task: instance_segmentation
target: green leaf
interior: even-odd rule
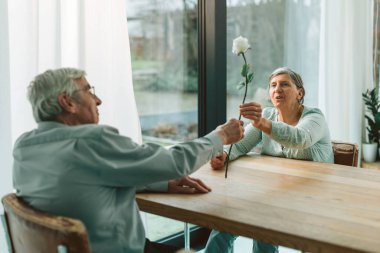
[[[376,125],[380,130],[380,112],[376,112],[378,113],[375,113],[374,118]]]
[[[244,64],[242,67],[241,71],[241,75],[244,77],[246,77],[246,76],[248,73],[250,67],[249,64]]]
[[[364,93],[362,93],[363,100],[366,107],[367,114],[365,114],[365,118],[367,121],[367,125],[366,129],[368,134],[368,140],[370,141],[377,142],[379,141],[380,119],[380,114],[379,110],[380,106],[380,102],[378,94],[378,89],[376,88],[372,88],[374,89],[369,89]]]
[[[245,88],[245,82],[243,81],[241,81],[237,86],[236,88],[239,90],[243,88],[244,86]]]
[[[253,79],[254,75],[253,73],[249,73],[247,77],[248,80],[247,80],[249,84]]]
[[[364,93],[362,93],[363,99],[366,106],[369,111],[371,111],[372,115],[375,115],[378,111],[380,107],[380,103],[377,90],[375,87],[374,89],[370,90],[368,90]]]
[[[366,128],[368,132],[368,137],[369,141],[373,140],[374,142],[378,142],[379,138],[379,129],[375,121],[367,115],[365,115],[365,119],[367,119],[367,122],[368,126]]]

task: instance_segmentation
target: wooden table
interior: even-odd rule
[[[137,202],[143,211],[206,227],[262,240],[268,242],[309,252],[380,252],[380,172],[376,170],[367,170],[339,165],[262,156],[247,156],[230,163],[228,178],[224,179],[224,171],[213,171],[208,164],[203,167],[192,176],[200,178],[213,189],[212,193],[192,195],[145,193],[137,195]]]

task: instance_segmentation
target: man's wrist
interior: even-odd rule
[[[225,131],[220,127],[219,126],[216,130],[216,132],[220,138],[223,144],[226,144],[227,142],[227,137]]]

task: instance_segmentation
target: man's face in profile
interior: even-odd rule
[[[85,77],[81,78],[74,80],[78,87],[78,98],[75,103],[77,104],[76,119],[79,124],[97,124],[99,121],[99,112],[97,106],[99,106],[102,102],[95,94],[91,93],[91,87]]]

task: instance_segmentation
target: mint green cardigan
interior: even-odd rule
[[[245,137],[238,143],[233,146],[229,159],[233,160],[251,151],[253,148],[261,146],[261,154],[272,156],[296,159],[316,161],[320,162],[333,163],[334,159],[329,130],[323,114],[319,109],[305,106],[299,122],[295,127],[282,122],[277,121],[278,115],[278,110],[273,107],[268,107],[263,110],[263,117],[272,121],[272,130],[270,135],[265,134],[260,130],[252,126],[252,124],[248,124],[245,129]],[[225,146],[225,151],[228,151],[229,146]]]

